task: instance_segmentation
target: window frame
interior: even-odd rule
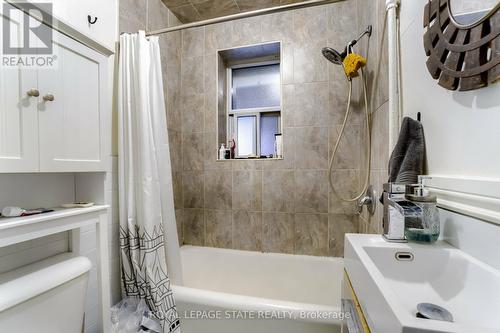
[[[282,68],[280,59],[276,60],[272,60],[251,62],[229,65],[226,69],[227,91],[226,90],[227,102],[226,108],[227,112],[226,118],[227,126],[227,136],[230,137],[233,135],[236,145],[235,158],[243,159],[251,157],[253,155],[239,155],[238,146],[238,118],[244,116],[256,116],[255,131],[256,139],[254,143],[256,157],[260,159],[261,153],[261,137],[260,118],[262,114],[269,113],[279,113],[278,130],[281,131],[282,125]],[[232,73],[233,69],[257,67],[276,64],[279,65],[280,85],[280,105],[273,107],[250,108],[240,109],[232,109]],[[233,120],[233,124],[229,123]],[[233,132],[229,131],[233,128]]]

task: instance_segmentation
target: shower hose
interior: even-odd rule
[[[365,113],[366,139],[365,158],[366,156],[367,164],[365,171],[364,184],[360,192],[354,194],[354,197],[344,197],[339,194],[334,185],[333,180],[333,166],[335,158],[338,152],[341,140],[343,136],[350,112],[352,92],[352,78],[347,77],[349,89],[347,105],[342,126],[334,147],[329,166],[329,183],[333,191],[342,201],[351,202],[355,202],[364,196],[369,184],[369,179],[371,164],[371,136],[370,115],[368,109],[368,103],[366,81],[364,74],[363,68],[361,68],[361,79],[363,87],[363,92],[365,108],[364,109]]]

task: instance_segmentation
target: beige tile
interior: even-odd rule
[[[184,208],[204,208],[204,176],[203,171],[196,171],[194,172],[183,172],[182,179],[182,184],[183,200]]]
[[[182,127],[183,134],[187,134],[195,132],[204,132],[205,98],[205,94],[194,94],[192,95],[185,95],[181,97]]]
[[[207,132],[215,132],[217,129],[217,109],[218,103],[217,80],[217,56],[213,54],[204,57],[205,77],[205,103],[204,108],[205,130]]]
[[[294,83],[294,48],[292,43],[281,43],[282,52],[282,58],[280,63],[282,70],[282,84],[290,84]]]
[[[183,209],[176,209],[175,212],[176,223],[178,239],[179,245],[183,245],[184,241],[183,234]]]
[[[230,248],[232,247],[232,218],[231,211],[217,210],[205,210],[206,238],[206,245],[211,247]]]
[[[263,192],[262,194],[263,210],[269,212],[294,212],[294,199],[293,195],[294,187],[294,172],[290,170],[282,171],[283,170],[278,171],[270,170],[263,176]]]
[[[295,165],[297,169],[328,169],[328,128],[324,127],[301,127],[299,128],[295,128]]]
[[[205,29],[203,26],[199,27],[191,28],[182,30],[182,54],[184,58],[189,57],[198,57],[204,55],[204,51]]]
[[[262,250],[265,252],[288,253],[294,253],[294,215],[287,213],[269,213],[263,212],[263,233]]]
[[[280,4],[279,0],[236,0],[236,2],[241,12],[257,10],[270,7],[275,6]]]
[[[328,219],[329,248],[329,255],[336,257],[343,257],[344,253],[344,235],[347,233],[357,233],[359,229],[358,224],[358,220],[357,216],[353,215],[333,214],[329,214]]]
[[[314,83],[295,84],[295,103],[293,119],[295,127],[310,126],[326,126],[330,124],[330,117],[329,92],[329,86],[327,82],[318,82]]]
[[[333,184],[335,188],[335,193],[330,187],[329,198],[329,213],[340,214],[355,214],[357,211],[355,202],[346,202],[341,199],[339,195],[343,198],[348,199],[354,197],[360,189],[360,175],[358,170],[332,170],[332,176]]]
[[[215,54],[217,50],[225,49],[231,47],[232,43],[232,29],[231,22],[225,22],[206,26],[205,37],[205,54],[210,55]]]
[[[182,172],[174,172],[172,176],[173,189],[174,197],[174,206],[176,209],[183,208],[183,195],[182,176]]]
[[[183,161],[182,158],[182,136],[180,131],[172,130],[168,130],[169,143],[169,147],[171,163],[171,168],[173,172],[179,172],[183,171],[182,166]]]
[[[201,209],[184,209],[182,214],[183,224],[183,230],[184,244],[195,245],[201,246],[205,245],[205,232],[204,211]]]
[[[189,4],[170,8],[175,15],[182,23],[186,23],[198,21],[202,20],[202,18],[198,12],[193,5]]]
[[[329,91],[329,114],[330,120],[329,122],[330,126],[341,125],[344,119],[346,111],[348,99],[349,85],[341,66],[330,64],[329,69],[330,77],[328,93]],[[351,106],[352,110],[355,110],[356,103],[355,102],[356,100],[353,96]],[[355,111],[351,111],[351,114],[349,118],[349,124],[354,123],[352,115]],[[354,88],[353,90],[353,95],[354,97]],[[358,111],[359,107],[357,107]]]
[[[230,163],[232,166],[232,170],[236,171],[241,170],[262,170],[263,162],[265,161],[257,159],[239,159],[237,160],[231,160]]]
[[[321,49],[327,44],[326,39],[319,40],[315,38],[308,41],[296,43],[294,45],[294,56],[293,60],[294,76],[294,83],[319,82],[326,82],[328,79],[328,61],[322,56]]]
[[[221,16],[225,16],[238,13],[239,12],[238,7],[234,0],[192,0],[191,2],[194,6],[203,19],[208,19]]]
[[[188,0],[162,0],[165,5],[171,8],[183,5],[189,4],[191,2]]]
[[[166,85],[166,94],[165,92],[167,119],[167,128],[176,130],[180,131],[182,124],[181,92],[180,85],[181,80],[180,75],[180,66],[167,64],[166,72],[169,74],[165,75]]]
[[[327,37],[327,19],[326,6],[317,6],[315,7],[311,7],[300,9],[294,11],[294,33],[296,42],[301,43],[306,43],[315,40],[325,40]]]
[[[344,1],[336,3],[327,6],[328,34],[328,38],[330,46],[336,49],[343,49],[346,45],[349,42],[355,38],[361,30],[358,26],[357,13],[356,14],[357,1]],[[377,0],[372,1],[363,1],[363,7],[369,7],[369,5]],[[369,21],[364,21],[367,25]]]
[[[295,253],[300,254],[322,256],[328,255],[328,214],[295,214]]]
[[[169,11],[166,5],[160,0],[148,0],[148,28],[150,31],[168,27],[168,17]]]
[[[177,26],[182,24],[182,23],[172,11],[170,11],[168,17],[168,27],[172,27]]]
[[[293,42],[293,13],[294,12],[290,11],[283,12],[272,14],[262,16],[261,18],[263,41],[280,41],[284,43],[289,43]],[[271,3],[277,0],[265,0],[265,2]],[[253,3],[255,1],[250,1]],[[268,5],[271,6],[272,4]]]
[[[260,211],[262,208],[262,171],[233,171],[233,209],[240,209],[254,211]]]
[[[295,191],[294,200],[295,212],[300,213],[328,213],[328,188],[327,171],[323,170],[295,170]]]
[[[234,47],[252,44],[259,43],[261,40],[261,22],[259,17],[251,17],[253,18],[248,18],[232,21],[232,46]]]
[[[361,129],[359,125],[349,124],[351,125],[345,127],[343,134],[338,147],[334,161],[333,167],[337,169],[355,169],[361,167],[361,160],[360,158],[362,150],[365,154],[366,144],[367,143],[363,142],[363,147],[360,141]],[[337,141],[341,130],[341,126],[329,127],[329,159],[331,159]]]
[[[212,209],[231,209],[232,205],[232,185],[231,172],[223,170],[207,170],[205,173],[205,208]]]
[[[251,212],[243,210],[233,211],[233,247],[236,249],[254,251],[260,251],[262,247],[262,212]]]
[[[284,127],[294,127],[294,119],[297,112],[296,85],[292,84],[287,84],[282,86],[282,109],[281,111],[282,123]]]
[[[189,133],[184,135],[183,136],[182,144],[183,150],[183,171],[199,170],[203,170],[204,162],[204,133]]]
[[[119,28],[120,32],[125,32],[134,33],[140,30],[146,30],[147,12],[147,0],[121,0],[119,7]]]
[[[186,58],[186,57],[182,59],[181,72],[181,86],[182,90],[181,93],[186,96],[190,96],[196,94],[204,94],[204,70],[203,57],[194,57]]]

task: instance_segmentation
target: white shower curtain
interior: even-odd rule
[[[173,278],[175,283],[179,283],[181,278],[179,247],[176,227],[169,148],[158,37],[146,38],[143,30],[136,34],[121,34],[120,41],[118,103],[119,143],[119,197],[120,239],[123,293],[127,296],[139,297],[145,300],[149,307],[163,323],[163,332],[180,332],[180,323],[171,288],[169,274]]]

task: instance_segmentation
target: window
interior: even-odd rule
[[[280,65],[278,61],[266,62],[232,66],[228,68],[228,131],[229,138],[236,142],[236,158],[261,157],[272,157],[274,153],[275,135],[281,133],[281,94]]]

